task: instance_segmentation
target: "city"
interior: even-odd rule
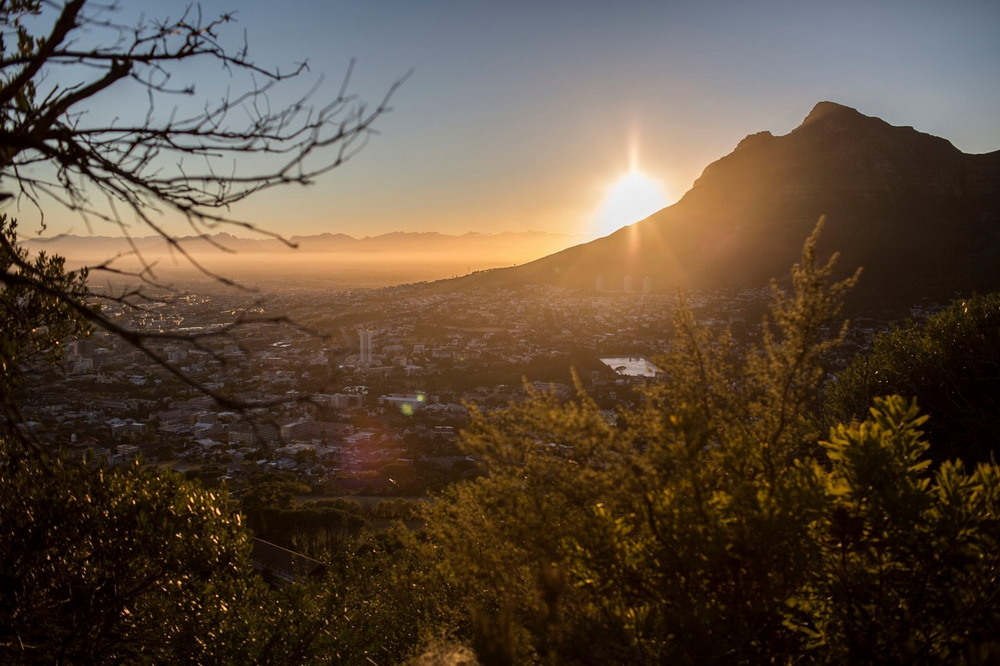
[[[364,495],[421,496],[474,471],[475,465],[453,445],[472,405],[487,412],[524,399],[530,389],[571,396],[576,382],[604,407],[609,424],[616,421],[616,407],[633,405],[635,385],[658,380],[625,369],[631,359],[655,368],[655,357],[669,349],[673,315],[680,297],[641,293],[573,292],[553,287],[529,287],[517,292],[428,293],[421,285],[335,292],[289,288],[263,295],[218,288],[131,306],[106,307],[104,312],[125,326],[153,334],[169,331],[180,339],[149,343],[151,349],[195,384],[185,385],[141,350],[106,332],[68,343],[62,367],[41,373],[25,390],[22,412],[31,434],[78,456],[120,464],[139,459],[146,465],[166,466],[213,486],[224,482],[232,489],[256,475],[278,472],[308,484],[316,496]],[[752,337],[770,297],[769,289],[687,295],[683,301],[701,324]],[[884,322],[856,322],[837,362],[842,365]],[[202,388],[238,398],[247,408],[221,408]],[[601,363],[617,356],[627,365]],[[267,312],[288,313],[268,319]]]

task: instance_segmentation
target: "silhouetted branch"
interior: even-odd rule
[[[274,403],[248,403],[211,389],[166,359],[156,344],[180,341],[222,365],[227,361],[213,345],[251,324],[296,325],[285,317],[255,318],[241,316],[214,330],[198,332],[141,331],[125,327],[103,313],[97,302],[113,302],[132,308],[161,299],[147,289],[165,289],[133,238],[136,227],[159,235],[170,252],[219,284],[240,286],[202,264],[159,218],[165,212],[180,216],[198,236],[217,249],[228,251],[208,234],[222,224],[261,233],[293,246],[281,233],[232,217],[230,208],[253,194],[281,185],[306,185],[348,160],[366,145],[377,119],[390,110],[390,101],[406,76],[395,82],[375,107],[368,107],[349,92],[352,62],[335,97],[324,104],[313,104],[317,86],[283,107],[272,107],[271,96],[282,84],[309,71],[305,61],[285,70],[261,66],[251,59],[246,41],[233,50],[220,39],[233,14],[206,20],[198,6],[187,6],[176,19],[140,20],[131,26],[114,21],[119,6],[79,0],[13,0],[0,6],[0,177],[19,202],[25,201],[39,212],[44,230],[49,200],[81,216],[90,230],[95,220],[113,224],[140,265],[134,272],[113,265],[123,254],[90,267],[88,271],[135,279],[140,285],[115,294],[71,290],[56,276],[37,270],[5,236],[0,243],[8,265],[0,277],[0,288],[25,290],[50,299],[85,321],[129,343],[178,380],[211,396],[226,408],[245,409]],[[231,77],[244,77],[245,88],[188,111],[170,100],[195,96],[194,84],[175,80],[176,64],[193,62],[216,67]],[[133,119],[108,118],[89,109],[108,89],[135,86],[138,99],[146,98],[146,109]]]
[[[392,85],[378,105],[370,109],[348,92],[351,66],[335,99],[322,106],[312,106],[315,89],[285,107],[272,110],[269,95],[276,85],[308,71],[305,61],[286,72],[259,66],[249,59],[246,46],[231,54],[218,40],[219,29],[233,19],[229,14],[207,22],[196,8],[189,8],[177,19],[126,27],[103,19],[101,9],[90,15],[83,12],[84,0],[64,4],[44,3],[43,11],[58,12],[49,34],[35,43],[23,25],[9,22],[0,32],[4,38],[18,37],[19,46],[13,55],[5,48],[0,61],[0,109],[0,173],[19,183],[19,193],[41,210],[39,199],[43,194],[88,218],[111,222],[124,232],[130,227],[114,204],[125,204],[139,224],[160,235],[169,246],[207,273],[150,214],[170,210],[183,216],[198,235],[224,223],[267,234],[291,245],[282,235],[230,217],[228,208],[253,194],[282,184],[310,184],[316,177],[342,164],[364,146],[374,122],[391,108],[389,102],[403,79]],[[191,115],[182,115],[176,107],[163,119],[154,110],[170,95],[194,96],[194,85],[171,85],[170,65],[183,61],[207,61],[231,73],[242,72],[250,77],[249,88],[240,94],[228,94]],[[148,106],[142,122],[133,124],[97,119],[82,111],[85,103],[126,79],[145,90]],[[72,33],[84,27],[108,35],[109,46],[83,50],[73,43]],[[76,83],[54,83],[42,94],[41,70],[63,72],[58,78],[77,76]],[[28,166],[48,165],[45,175],[28,172]],[[107,209],[93,204],[102,197],[108,200]],[[247,157],[266,157],[265,164]]]

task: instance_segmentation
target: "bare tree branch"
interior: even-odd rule
[[[163,228],[152,220],[151,212],[172,211],[184,217],[197,234],[226,224],[265,233],[284,241],[282,235],[230,217],[229,208],[252,194],[280,185],[312,183],[316,177],[343,164],[367,143],[374,122],[390,109],[390,100],[405,77],[392,85],[378,105],[370,109],[348,93],[351,67],[335,99],[317,108],[310,104],[315,89],[287,106],[272,111],[269,96],[275,86],[308,71],[304,61],[289,71],[261,67],[249,59],[246,47],[230,54],[216,36],[233,15],[205,22],[199,10],[189,8],[176,20],[142,23],[132,29],[83,12],[84,0],[64,4],[44,3],[48,11],[59,11],[48,36],[34,37],[15,19],[4,32],[18,38],[18,49],[10,53],[4,38],[0,70],[0,174],[12,178],[19,186],[19,194],[38,204],[40,195],[54,196],[60,204],[89,218],[125,225],[119,213],[94,206],[95,194],[126,205],[140,222],[190,259]],[[171,64],[197,60],[215,64],[227,71],[250,76],[249,88],[239,94],[229,94],[192,115],[179,116],[176,109],[161,120],[154,111],[170,94],[194,95],[194,85],[171,85]],[[127,79],[145,91],[149,108],[139,124],[94,121],[81,111],[107,89]],[[83,27],[107,33],[109,46],[81,50],[71,40],[73,31]],[[70,72],[81,79],[75,84],[53,84],[44,95],[38,93],[41,72]],[[55,175],[39,176],[25,170],[43,164],[53,167]],[[248,157],[269,157],[262,167]]]
[[[33,294],[50,310],[102,329],[131,344],[176,379],[207,394],[227,408],[245,409],[273,404],[247,402],[209,388],[166,358],[158,344],[179,341],[223,364],[227,361],[214,345],[245,325],[263,323],[295,325],[285,317],[257,318],[241,316],[217,329],[200,333],[133,330],[101,312],[100,301],[131,307],[158,299],[146,289],[163,287],[134,239],[136,228],[158,235],[171,253],[225,286],[240,286],[200,263],[161,218],[170,213],[186,221],[195,236],[226,252],[209,233],[223,225],[264,234],[293,246],[281,233],[232,217],[231,207],[252,195],[277,186],[311,184],[319,176],[342,165],[366,145],[376,121],[391,109],[390,102],[406,76],[396,81],[375,107],[366,106],[348,91],[354,63],[350,64],[334,99],[314,105],[318,84],[286,106],[272,107],[272,96],[287,82],[308,73],[308,62],[299,62],[285,70],[260,66],[250,58],[246,39],[233,50],[221,40],[233,18],[231,13],[207,20],[197,5],[186,7],[178,18],[158,20],[140,19],[132,26],[115,21],[118,4],[99,4],[94,0],[0,0],[0,186],[39,211],[43,230],[51,203],[80,215],[91,231],[95,222],[111,223],[125,239],[140,268],[131,272],[113,264],[122,254],[90,267],[90,271],[135,279],[140,286],[106,294],[83,290],[81,276],[63,272],[61,262],[32,264],[15,244],[12,226],[0,220],[0,293]],[[176,80],[177,64],[194,62],[213,67],[233,79],[238,91],[227,90],[220,99],[203,103],[198,111],[180,100],[195,97],[194,82]],[[130,89],[147,105],[135,118],[108,118],[92,111],[109,89]]]

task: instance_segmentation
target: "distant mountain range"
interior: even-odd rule
[[[644,220],[604,237],[514,268],[499,269],[449,281],[438,286],[451,289],[544,283],[594,291],[600,279],[607,290],[621,290],[627,279],[637,291],[647,277],[653,291],[757,286],[787,275],[811,229],[824,214],[827,220],[820,250],[839,251],[844,272],[864,266],[861,291],[872,305],[895,298],[946,297],[955,292],[1000,289],[1000,151],[980,155],[964,154],[946,140],[886,122],[832,102],[820,102],[797,128],[782,137],[763,132],[745,137],[730,154],[711,164],[680,201]]]
[[[287,239],[297,247],[297,256],[291,254],[288,245],[276,239],[245,239],[223,232],[204,237],[190,236],[178,240],[191,254],[225,256],[214,245],[220,246],[232,252],[235,258],[264,254],[287,255],[290,261],[305,260],[309,254],[366,255],[391,257],[408,256],[416,258],[445,257],[458,263],[470,262],[477,269],[484,265],[509,265],[529,261],[579,243],[586,238],[580,235],[530,231],[488,234],[476,233],[453,235],[430,232],[398,232],[357,239],[345,234],[324,234],[308,236],[293,236]],[[27,239],[23,244],[31,250],[44,250],[64,256],[76,262],[94,263],[121,254],[129,253],[132,249],[126,240],[120,237],[63,235],[52,238]],[[146,236],[133,239],[134,246],[148,261],[170,252],[163,239],[157,236]]]

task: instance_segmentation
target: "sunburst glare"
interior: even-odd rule
[[[633,168],[610,187],[596,218],[597,230],[603,235],[609,234],[620,228],[645,218],[668,205],[668,201],[659,184],[640,170]]]

